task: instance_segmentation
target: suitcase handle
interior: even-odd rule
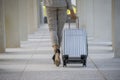
[[[71,17],[68,17],[68,27],[70,30],[71,26]],[[76,27],[77,29],[81,28],[79,27],[79,18],[78,16],[76,20],[77,22],[75,23],[78,23],[78,25]]]

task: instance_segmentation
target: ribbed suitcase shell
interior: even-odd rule
[[[88,54],[87,51],[87,36],[85,30],[81,29],[66,29],[65,31],[64,29],[64,33],[63,38],[64,36],[63,41],[63,55],[69,55],[69,57],[80,57],[82,55],[87,55]]]

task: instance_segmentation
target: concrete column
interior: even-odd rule
[[[112,5],[112,0],[94,0],[94,18],[93,16],[94,20],[94,25],[95,29],[93,30],[95,30],[94,35],[95,41],[106,42],[111,42],[112,36],[111,37],[112,33],[112,16],[111,18],[112,14],[112,7],[111,3]]]
[[[33,29],[34,31],[33,26],[34,26],[33,23],[33,18],[34,20],[33,15],[33,2],[32,1],[34,0],[27,0],[27,13],[28,17],[27,15],[28,19],[28,33],[33,33],[34,32]]]
[[[87,9],[86,11],[87,7],[86,0],[77,0],[77,16],[78,14],[80,21],[79,19],[80,23],[79,21],[80,25],[80,27],[86,27],[86,21],[87,13],[86,15]]]
[[[27,17],[28,19],[27,12],[27,0],[19,0],[19,21],[20,33],[20,37],[21,41],[23,41],[27,40],[28,36],[28,23],[27,19],[28,21]]]
[[[36,32],[38,28],[38,23],[40,23],[38,22],[39,11],[38,10],[39,7],[38,7],[39,5],[38,5],[38,0],[33,0],[33,9],[34,9],[34,27]],[[41,4],[39,3],[39,4]]]
[[[42,1],[40,4],[40,20],[41,24],[44,24],[44,14],[43,5],[44,5]]]
[[[113,19],[113,29],[112,27],[113,31],[112,29],[113,33],[113,46],[115,54],[115,57],[119,57],[120,59],[120,0],[112,0],[112,8],[113,16],[112,21]]]
[[[5,42],[6,44],[5,35],[5,29],[4,16],[4,8],[3,4],[4,6],[3,1],[4,0],[0,0],[0,52],[5,52],[5,47],[6,49]]]
[[[37,0],[27,0],[28,6],[27,5],[28,13],[28,25],[29,23],[28,28],[28,33],[32,33],[36,31],[38,27],[37,24]]]
[[[19,26],[19,13],[18,15],[19,11],[18,4],[18,0],[4,0],[5,8],[5,24],[6,28],[5,26],[6,30],[5,28],[6,32],[6,47],[9,48],[15,48],[20,47],[20,41]]]
[[[40,20],[40,11],[41,7],[40,4],[40,0],[37,0],[37,3],[38,7],[37,5],[38,17],[37,15],[38,21],[38,28],[39,28],[41,23]]]
[[[94,41],[101,42],[111,42],[111,33],[112,35],[111,30],[112,26],[111,21],[112,23],[111,14],[111,9],[112,11],[111,4],[111,0],[77,0],[77,5],[78,13],[77,13],[80,19],[80,27],[85,27],[89,37],[92,38],[93,38]]]
[[[94,23],[93,14],[94,16],[93,6],[94,0],[77,0],[77,16],[78,14],[80,21],[79,19],[80,23],[79,21],[80,25],[80,27],[86,28],[88,35],[88,36],[92,38],[94,35]]]

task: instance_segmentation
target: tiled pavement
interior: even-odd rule
[[[91,41],[89,41],[89,55],[87,65],[87,67],[81,67],[81,64],[69,64],[68,67],[64,68],[63,69],[62,65],[59,67],[54,66],[52,61],[51,58],[53,54],[51,46],[49,34],[48,29],[46,25],[42,25],[40,29],[36,32],[34,34],[30,34],[29,37],[28,41],[21,42],[21,48],[9,49],[6,50],[6,53],[1,53],[0,56],[0,80],[120,80],[120,59],[118,58],[113,58],[114,55],[113,54],[112,47],[108,44],[98,44]]]

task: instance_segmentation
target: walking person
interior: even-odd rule
[[[59,66],[61,62],[60,61],[60,50],[62,39],[62,32],[65,22],[66,22],[67,14],[66,12],[68,8],[70,11],[70,15],[72,19],[76,19],[76,16],[74,12],[72,7],[71,0],[44,0],[44,4],[46,7],[47,17],[49,29],[52,42],[52,46],[54,51],[54,54],[52,59],[53,59],[55,65],[58,66]]]

